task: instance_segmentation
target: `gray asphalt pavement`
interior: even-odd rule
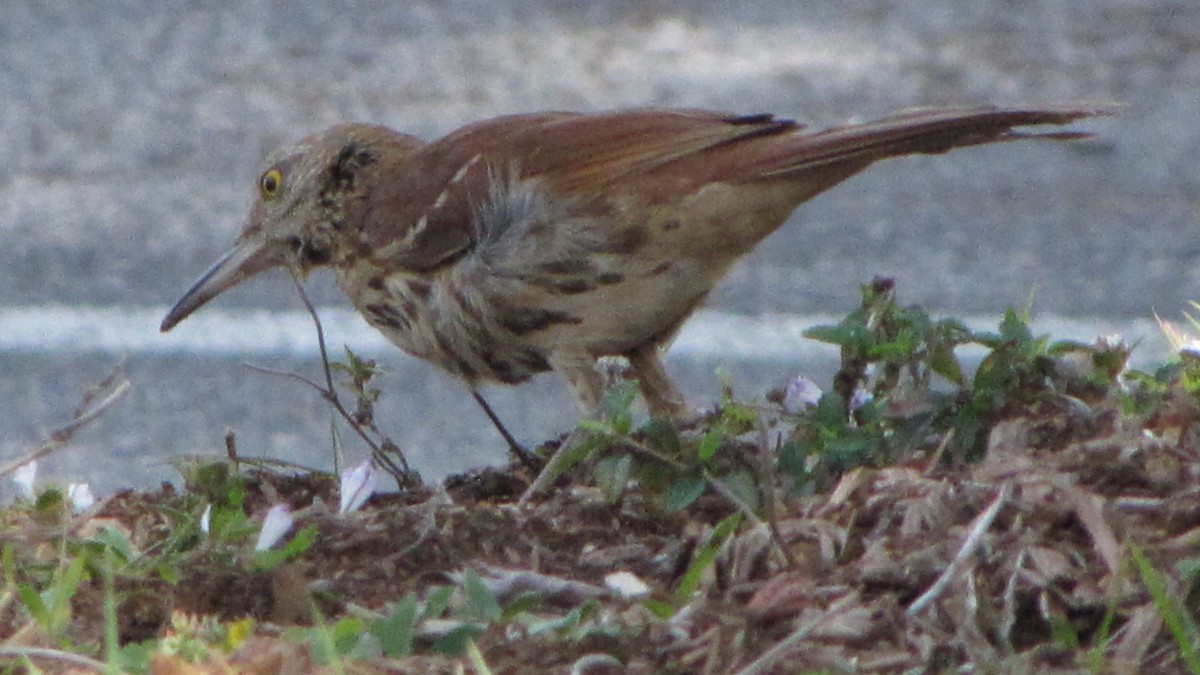
[[[878,273],[896,277],[903,298],[943,313],[996,314],[1034,294],[1037,312],[1114,320],[1176,314],[1199,295],[1200,139],[1200,5],[1182,0],[871,1],[751,2],[487,0],[329,3],[148,1],[68,3],[10,0],[0,19],[0,307],[46,306],[165,307],[229,244],[240,223],[261,158],[275,146],[341,120],[375,121],[431,138],[475,119],[516,111],[664,105],[775,113],[819,125],[861,120],[914,105],[1091,101],[1123,103],[1120,117],[1086,124],[1098,137],[1082,144],[1023,143],[887,162],[814,201],[727,278],[709,306],[735,314],[845,312],[858,300],[857,284]],[[309,391],[246,372],[236,357],[134,353],[127,366],[138,390],[118,411],[82,436],[62,472],[110,467],[107,486],[170,476],[160,460],[173,454],[217,450],[225,426],[235,427],[249,453],[320,458],[329,417]],[[393,431],[434,474],[504,455],[455,383],[397,352],[386,398],[394,407]],[[0,354],[0,456],[14,455],[69,412],[75,393],[116,356],[94,351],[31,352],[14,348]],[[544,380],[491,398],[525,439],[536,440],[571,425],[556,381]],[[296,309],[289,281],[279,275],[250,283],[218,301],[225,308]],[[797,364],[727,363],[747,380],[748,393],[761,392]],[[711,396],[713,362],[677,362],[694,393]],[[320,305],[342,303],[327,277],[316,278],[312,290]]]

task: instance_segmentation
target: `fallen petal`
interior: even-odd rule
[[[643,597],[650,593],[650,587],[636,575],[628,571],[620,571],[604,576],[605,586],[623,598],[630,599]]]
[[[94,505],[96,500],[87,483],[69,483],[67,487],[67,496],[71,504],[73,514],[78,514],[90,508]]]
[[[340,497],[339,514],[344,514],[358,510],[375,491],[378,477],[378,473],[375,469],[373,462],[366,460],[343,472],[340,478]]]
[[[23,465],[14,471],[12,475],[12,479],[17,485],[22,495],[27,498],[32,499],[35,497],[34,490],[34,485],[36,478],[38,466],[37,461],[33,460]]]
[[[289,507],[285,504],[277,504],[269,509],[264,519],[254,551],[264,551],[269,549],[280,540],[291,529],[293,522]]]

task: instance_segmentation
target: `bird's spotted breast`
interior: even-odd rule
[[[582,323],[582,318],[563,312],[537,308],[521,308],[508,310],[508,312],[500,315],[499,320],[500,324],[516,336],[523,336],[533,332],[544,330],[558,324],[577,324]]]
[[[355,304],[370,324],[405,351],[430,361],[469,382],[488,381],[516,384],[551,369],[549,352],[540,339],[541,334],[556,327],[580,324],[582,319],[569,313],[542,308],[499,304],[478,293],[478,289],[464,287],[448,279],[431,280],[407,274],[364,273],[365,283],[347,284],[357,289]]]
[[[392,304],[383,302],[375,302],[367,305],[363,308],[368,322],[379,328],[394,331],[409,331],[412,327],[412,317],[405,314]]]

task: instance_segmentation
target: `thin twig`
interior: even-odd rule
[[[335,391],[329,390],[309,378],[294,372],[260,366],[249,363],[242,363],[244,367],[260,373],[293,379],[317,391],[326,402],[330,404],[369,446],[376,461],[403,486],[407,484],[406,475],[411,475],[402,453],[397,448],[396,453],[403,463],[402,467],[396,465],[386,451],[384,446],[377,444],[363,428],[361,424],[342,404]],[[371,430],[380,433],[372,425]]]
[[[782,659],[788,656],[795,648],[799,644],[810,637],[814,632],[841,616],[859,599],[857,593],[849,593],[834,603],[823,613],[802,625],[789,635],[776,644],[747,666],[738,671],[736,675],[758,675],[768,672]]]
[[[290,270],[293,283],[301,299],[315,326],[326,385],[327,399],[345,420],[349,423],[371,448],[373,455],[383,468],[390,473],[402,489],[410,482],[413,474],[402,451],[392,443],[386,444],[392,446],[400,463],[399,468],[379,444],[372,441],[358,422],[342,404],[336,392],[328,355],[323,327],[315,308],[308,296],[299,277],[294,270]]]
[[[519,507],[526,505],[533,497],[539,494],[544,490],[565,471],[564,464],[569,456],[571,447],[579,438],[581,431],[578,427],[561,443],[559,447],[551,456],[519,499],[517,503]]]
[[[0,658],[38,658],[51,659],[103,673],[108,670],[108,665],[103,662],[80,655],[60,650],[48,648],[21,646],[12,647],[6,646],[0,646]]]
[[[954,429],[950,428],[944,435],[929,462],[923,474],[925,476],[931,476],[938,467],[944,454],[954,437]]]
[[[69,443],[79,430],[96,419],[128,393],[132,388],[131,382],[122,377],[117,379],[122,369],[122,365],[118,364],[109,375],[86,392],[80,405],[76,410],[73,419],[49,433],[45,440],[36,448],[27,454],[0,467],[0,477],[8,475],[29,462],[48,456]]]
[[[778,492],[775,488],[777,481],[774,459],[780,454],[778,447],[772,453],[769,433],[766,423],[759,416],[758,421],[758,430],[757,457],[758,481],[762,494],[769,533],[773,542],[781,554],[790,569],[795,569],[798,564],[783,540],[778,521],[779,508],[778,499]]]
[[[536,475],[542,468],[541,462],[527,450],[519,444],[499,419],[487,402],[478,391],[472,388],[471,394],[480,406],[507,443],[512,454],[528,469]]]
[[[266,457],[244,456],[238,455],[237,462],[242,465],[258,468],[305,473],[320,473],[324,470],[318,468],[299,463],[281,459]],[[211,459],[211,455],[203,454],[182,454],[173,456],[168,463],[185,462],[191,462],[195,463],[204,462]]]
[[[227,428],[224,436],[224,440],[227,456],[236,471],[240,460],[237,449],[235,432],[231,429]]]
[[[316,390],[328,403],[334,403],[334,398],[326,388],[319,383],[295,372],[261,366],[250,363],[243,363],[242,366],[260,373],[271,375],[280,376],[296,380]]]
[[[316,390],[348,424],[370,448],[375,462],[396,479],[398,486],[403,488],[411,484],[415,474],[411,470],[403,453],[396,445],[385,437],[382,443],[376,441],[342,403],[336,391],[327,349],[323,326],[314,306],[308,297],[298,276],[293,270],[291,277],[299,296],[315,327],[325,382],[325,386],[294,372],[284,371],[248,364],[244,364],[251,369],[268,374],[279,375],[296,380]],[[378,430],[372,426],[371,430],[380,435]],[[399,463],[392,459],[391,454],[395,455]]]
[[[984,535],[994,521],[1003,505],[1007,502],[1012,491],[1012,482],[1005,482],[991,504],[973,522],[966,539],[955,557],[931,587],[911,604],[906,611],[907,615],[912,616],[918,613],[934,601],[957,576],[963,566],[980,545]]]

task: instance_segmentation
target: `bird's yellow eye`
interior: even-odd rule
[[[278,195],[282,185],[282,174],[280,170],[276,168],[271,168],[264,172],[259,181],[260,192],[263,199],[272,199]]]

